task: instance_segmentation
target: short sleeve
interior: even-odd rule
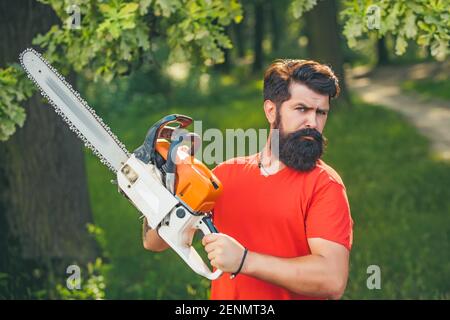
[[[222,181],[221,177],[222,175],[220,171],[221,171],[221,165],[219,164],[210,171],[218,178],[218,179]],[[214,213],[215,213],[214,207],[211,211],[211,215],[213,222],[215,217]],[[217,204],[217,199],[216,202]]]
[[[311,203],[308,209],[305,222],[307,238],[321,238],[338,243],[344,246],[349,250],[351,250],[353,239],[353,221],[351,216],[350,209],[345,189],[342,185],[334,181],[330,181],[324,186],[317,190],[311,199]]]

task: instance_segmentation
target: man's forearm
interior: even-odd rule
[[[334,270],[333,264],[324,257],[319,255],[311,255],[293,258],[282,258],[250,252],[249,251],[241,273],[269,282],[287,289],[295,293],[308,296],[320,297],[334,299],[338,299],[342,296],[346,283],[346,277],[340,277],[338,270]]]
[[[146,218],[144,218],[143,225],[143,245],[145,249],[158,252],[163,251],[168,248],[169,248],[169,246],[159,235],[155,229],[151,229],[148,225]]]

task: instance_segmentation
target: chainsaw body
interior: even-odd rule
[[[69,127],[81,140],[117,177],[119,192],[126,196],[130,201],[146,218],[150,227],[157,230],[160,235],[183,259],[195,272],[212,280],[223,274],[221,270],[211,271],[192,247],[192,237],[199,228],[204,234],[217,232],[210,218],[210,213],[222,187],[219,180],[212,174],[204,164],[194,158],[194,154],[200,142],[200,138],[194,134],[178,130],[191,125],[192,119],[182,115],[170,115],[162,119],[150,128],[142,145],[132,155],[110,129],[55,68],[48,63],[39,53],[32,49],[25,49],[20,56],[20,62],[27,75],[39,89],[43,97],[53,106],[55,111]],[[180,148],[185,141],[189,142],[188,151]],[[176,128],[168,124],[177,124]]]
[[[222,191],[222,185],[215,175],[200,161],[195,158],[194,154],[200,143],[199,137],[192,133],[187,133],[180,130],[188,126],[193,121],[189,117],[178,115],[171,115],[162,119],[150,128],[143,145],[136,150],[117,172],[117,180],[119,189],[147,219],[150,228],[156,229],[158,233],[177,254],[197,273],[211,280],[217,279],[223,272],[218,269],[213,273],[209,268],[192,245],[194,235],[199,228],[204,234],[218,232],[211,220],[211,212],[218,197]],[[168,126],[169,122],[179,124],[177,128]],[[187,148],[180,148],[182,143],[188,143]]]

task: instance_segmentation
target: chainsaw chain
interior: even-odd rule
[[[114,173],[117,171],[114,167],[87,139],[76,127],[57,105],[50,98],[43,90],[26,68],[23,62],[23,55],[28,52],[32,52],[39,59],[46,64],[49,68],[76,97],[79,102],[85,107],[113,139],[117,144],[125,153],[130,158],[130,154],[124,145],[111,130],[79,94],[52,65],[48,62],[37,52],[33,49],[29,48],[20,54],[20,62],[28,77],[39,89],[41,94],[54,108],[56,113],[61,116],[64,121],[68,124],[70,129],[83,141],[84,145],[88,148],[100,159],[101,163],[105,165]]]

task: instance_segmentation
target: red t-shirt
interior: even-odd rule
[[[312,171],[304,173],[286,167],[275,174],[266,177],[261,174],[257,162],[257,155],[239,158],[240,163],[233,163],[236,159],[229,160],[217,166],[213,171],[223,184],[223,191],[214,208],[213,217],[214,223],[220,232],[231,236],[251,251],[284,258],[291,258],[311,254],[307,239],[317,237],[336,242],[351,250],[352,242],[352,228],[353,224],[344,185],[338,174],[330,167],[320,160]],[[253,299],[257,300],[268,299],[315,299],[296,294],[283,288],[247,275],[240,274],[234,279],[229,279],[229,274],[225,273],[219,279],[212,281],[211,299]]]

